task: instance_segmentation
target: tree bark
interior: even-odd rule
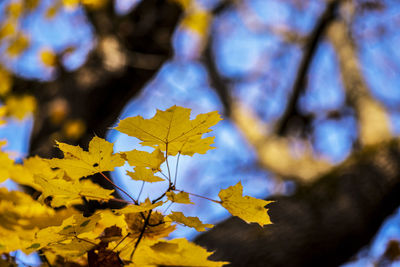
[[[213,259],[230,261],[233,266],[337,266],[346,261],[371,240],[386,217],[395,211],[400,203],[400,149],[399,142],[395,141],[386,144],[382,144],[351,158],[328,174],[312,184],[299,186],[294,195],[273,197],[269,198],[276,201],[268,206],[273,224],[263,227],[253,224],[247,224],[236,218],[230,218],[198,237],[195,242],[210,249],[216,251]]]

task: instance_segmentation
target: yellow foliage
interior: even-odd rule
[[[213,137],[201,138],[202,134],[207,133],[211,131],[210,127],[222,120],[216,111],[198,115],[194,120],[190,120],[190,109],[174,106],[165,111],[157,110],[156,115],[152,118],[147,120],[140,116],[132,117],[122,120],[116,128],[118,131],[137,138],[141,140],[141,145],[158,148],[162,151],[168,150],[168,155],[175,155],[178,153],[191,156],[195,153],[203,154],[214,148],[209,145],[213,143]]]
[[[144,167],[136,167],[134,168],[135,172],[133,172],[127,171],[127,175],[131,177],[133,180],[149,182],[151,183],[155,182],[164,181],[164,179],[154,175],[152,170]]]
[[[114,210],[115,213],[119,214],[138,213],[148,211],[153,209],[162,205],[163,203],[162,201],[154,203],[154,204],[148,199],[146,199],[145,202],[144,202],[139,205],[129,205],[123,208],[118,210]]]
[[[6,51],[7,53],[10,57],[14,57],[18,56],[24,52],[29,46],[30,45],[30,41],[29,38],[21,33],[13,38],[10,42],[8,46]]]
[[[37,104],[35,98],[32,96],[27,95],[19,96],[15,96],[14,95],[7,97],[5,103],[7,110],[7,114],[8,116],[12,116],[20,120],[21,120],[27,115],[34,112],[36,108]]]
[[[194,10],[194,11],[187,14],[184,18],[182,22],[182,26],[198,34],[203,37],[207,36],[212,17],[211,16],[207,11],[203,10]]]
[[[167,192],[166,195],[168,199],[169,200],[173,202],[184,204],[194,204],[193,201],[192,203],[189,197],[189,194],[185,192],[180,192],[177,194],[171,191],[172,192]]]
[[[54,67],[56,64],[57,59],[56,55],[53,50],[52,50],[48,48],[43,48],[39,53],[40,61],[47,67]]]
[[[1,27],[0,28],[0,40],[1,40],[9,36],[11,36],[15,34],[16,32],[16,26],[14,22],[7,21],[7,22],[2,23]]]
[[[100,172],[109,171],[113,171],[115,167],[119,167],[123,165],[124,161],[119,154],[113,154],[113,144],[96,136],[89,142],[89,151],[83,151],[83,149],[78,146],[74,146],[63,143],[57,142],[58,147],[64,154],[64,159],[55,159],[47,160],[52,167],[59,168],[65,171],[70,178],[77,179],[91,175]]]
[[[5,11],[8,16],[13,19],[18,19],[22,13],[23,11],[23,6],[21,2],[11,2],[7,7],[6,5]]]
[[[206,228],[211,228],[214,226],[211,224],[203,224],[198,217],[187,217],[181,212],[176,212],[172,211],[170,215],[167,216],[167,218],[175,222],[180,223],[186,226],[194,228],[198,231],[200,232],[202,231],[206,231]]]
[[[2,151],[0,151],[0,182],[2,182],[9,178],[10,178],[10,172],[14,165],[14,161],[11,159],[10,158],[8,154]],[[3,142],[0,142],[0,148],[5,144],[4,140]]]
[[[270,218],[267,212],[269,210],[264,207],[274,201],[267,201],[247,196],[242,196],[243,191],[243,187],[240,182],[234,186],[229,187],[220,191],[219,196],[221,200],[221,205],[228,210],[231,214],[240,218],[248,223],[252,223],[253,222],[258,223],[261,227],[267,224],[271,224]]]
[[[187,266],[218,267],[229,263],[227,262],[217,262],[208,260],[208,257],[214,253],[210,252],[207,252],[207,250],[184,239],[175,239],[167,241],[165,240],[153,241],[149,240],[143,241],[143,245],[139,246],[132,259],[133,263],[127,266],[153,267],[160,266]],[[126,253],[126,251],[121,251],[120,257],[125,260],[130,260],[130,253]]]
[[[3,68],[0,68],[0,96],[3,96],[7,94],[10,90],[12,86],[12,79],[11,75],[8,71]],[[1,32],[0,34],[1,35]],[[1,40],[1,37],[0,38]]]
[[[86,130],[86,126],[82,119],[76,119],[74,120],[70,120],[66,121],[64,125],[62,130],[66,137],[70,139],[75,140],[79,139],[85,132]],[[57,114],[60,115],[62,114]]]
[[[165,161],[164,155],[158,148],[151,153],[144,151],[134,150],[126,152],[121,153],[126,159],[131,166],[142,167],[146,167],[151,169],[154,171],[161,171],[160,167],[163,162]]]

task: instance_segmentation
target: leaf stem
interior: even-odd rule
[[[139,236],[136,242],[133,250],[130,256],[130,260],[132,260],[132,258],[141,240],[142,239],[147,226],[148,226],[149,221],[151,216],[152,210],[149,210],[149,212],[144,222],[144,224]]]
[[[143,191],[144,185],[145,185],[145,181],[143,181],[141,187],[137,198],[137,202],[139,202],[140,197]]]
[[[101,175],[109,182],[115,187],[125,194],[127,196],[137,205],[138,205],[138,202],[124,190],[118,186],[110,179],[105,175],[104,176],[103,172],[100,172]]]
[[[175,172],[174,183],[172,184],[176,185],[178,170],[180,155],[181,155],[179,151],[176,164],[176,166]]]
[[[188,192],[183,190],[175,189],[173,189],[174,191],[185,192],[189,194],[190,195],[201,198],[211,201],[215,203],[221,204],[223,202],[216,200],[203,196],[193,193]]]

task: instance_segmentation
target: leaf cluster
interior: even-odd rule
[[[202,197],[225,208],[233,215],[241,218],[248,223],[257,223],[261,226],[271,223],[265,206],[271,202],[242,195],[243,188],[241,183],[220,191],[218,201],[176,188],[177,168],[173,179],[169,163],[170,157],[177,157],[178,162],[181,155],[192,156],[196,153],[204,154],[211,149],[215,137],[202,137],[222,119],[217,112],[201,114],[190,120],[190,109],[174,106],[164,111],[158,110],[154,117],[146,119],[140,116],[127,118],[121,121],[115,129],[123,133],[137,138],[141,141],[141,145],[153,148],[152,152],[134,150],[114,153],[113,144],[96,136],[91,140],[87,152],[80,147],[57,142],[57,146],[64,154],[63,158],[44,159],[39,157],[32,157],[24,160],[23,164],[17,164],[10,159],[6,153],[0,151],[0,183],[9,177],[20,184],[29,186],[40,192],[35,199],[24,193],[0,188],[0,253],[8,253],[19,249],[26,253],[39,252],[49,265],[56,266],[63,266],[71,262],[82,265],[106,266],[222,266],[227,262],[215,262],[207,259],[212,253],[184,239],[166,239],[175,228],[176,224],[194,228],[198,231],[205,231],[214,225],[201,222],[200,218],[187,216],[183,212],[173,211],[165,214],[165,207],[171,203],[194,205],[190,196]],[[144,183],[167,183],[167,189],[156,198],[140,202],[140,194],[135,198],[113,183],[104,173],[128,163],[130,169],[126,175],[132,179]],[[91,199],[102,202],[115,201],[127,203],[124,208],[111,210],[99,210],[87,217],[76,209],[76,205],[83,204]],[[107,180],[128,197],[129,200],[116,199],[112,194],[114,190],[104,189],[87,178],[98,172]],[[164,213],[159,211],[164,205]]]

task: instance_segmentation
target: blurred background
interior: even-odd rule
[[[158,110],[177,105],[192,109],[192,115],[217,110],[225,119],[212,129],[216,148],[205,155],[182,157],[179,164],[178,187],[197,194],[217,198],[219,190],[243,181],[245,195],[262,198],[279,199],[271,208],[271,219],[277,226],[282,218],[274,219],[275,214],[290,214],[287,233],[307,230],[304,234],[288,240],[271,226],[262,230],[273,244],[259,243],[255,238],[242,254],[264,262],[261,266],[400,266],[400,235],[399,190],[400,180],[398,135],[400,131],[400,54],[397,48],[400,44],[400,3],[393,0],[168,0],[3,0],[0,4],[0,116],[0,138],[8,140],[3,149],[18,160],[35,155],[46,157],[60,156],[54,148],[54,140],[85,146],[94,134],[114,142],[116,151],[125,151],[140,147],[135,139],[119,133],[112,129],[121,118],[139,115],[149,119]],[[230,216],[227,212],[207,201],[193,198],[197,205],[192,207],[176,204],[169,208],[175,211],[182,210],[189,216],[199,216],[202,221],[217,224]],[[141,184],[125,176],[126,165],[111,174],[116,183],[137,197]],[[240,266],[219,241],[207,241],[207,235],[203,235],[198,242],[218,251]],[[182,227],[172,236],[193,239],[197,233]],[[146,186],[142,198],[158,195],[159,186]],[[285,202],[306,203],[293,213]],[[5,186],[18,190],[18,185],[6,180]],[[215,237],[220,228],[230,229],[227,225],[212,230]],[[234,232],[242,233],[242,225]]]

